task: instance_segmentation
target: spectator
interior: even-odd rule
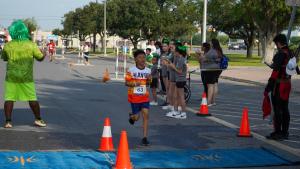
[[[154,42],[154,40],[150,40],[148,46],[145,48],[150,48],[151,50],[151,54],[156,52],[155,40]]]
[[[220,60],[223,55],[223,52],[218,40],[216,39],[212,39],[211,46],[212,44],[212,48],[203,56],[202,63],[203,66],[201,66],[206,68],[202,71],[205,82],[206,84],[207,82],[208,90],[207,94],[208,100],[208,106],[211,106],[216,105],[216,98],[218,91],[218,80],[222,71],[220,68]]]
[[[205,64],[203,63],[204,61],[204,56],[210,49],[210,44],[208,43],[203,43],[202,46],[201,51],[198,52],[198,50],[196,53],[199,57],[200,69],[205,69]],[[202,70],[201,73],[201,77],[204,89],[204,91],[207,95],[208,93],[208,87],[204,77],[204,73],[205,74]]]
[[[289,50],[286,36],[282,34],[278,34],[273,40],[277,47],[278,51],[273,58],[273,64],[270,66],[273,70],[271,76],[268,81],[268,83],[263,94],[268,97],[268,93],[271,92],[271,97],[274,114],[274,131],[270,135],[266,136],[267,139],[280,140],[284,139],[288,139],[289,135],[289,131],[290,115],[288,106],[289,102],[289,96],[291,89],[291,75],[287,74],[286,67],[292,55],[291,51]]]

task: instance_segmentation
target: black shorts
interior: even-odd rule
[[[186,86],[186,81],[181,81],[183,82],[176,82],[176,87],[179,88],[184,88],[185,84]]]
[[[152,78],[152,80],[150,84],[150,88],[158,88],[158,78]]]
[[[203,72],[203,77],[206,84],[213,84],[218,83],[218,80],[220,76],[222,71],[216,70],[218,71],[203,71],[202,74]]]

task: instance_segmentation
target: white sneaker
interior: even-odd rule
[[[174,110],[175,111],[171,111],[167,113],[166,114],[167,117],[175,117],[178,113],[178,112]]]
[[[178,114],[175,116],[175,118],[180,119],[186,119],[187,117],[185,112],[182,112]]]
[[[162,109],[165,110],[170,110],[171,108],[171,106],[169,105],[165,105],[167,106],[163,106]]]
[[[155,106],[159,105],[158,104],[158,102],[151,101],[150,104],[150,105]]]
[[[46,127],[46,123],[42,120],[37,120],[37,118],[34,122],[35,125],[39,127]]]

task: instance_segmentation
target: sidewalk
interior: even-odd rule
[[[227,70],[223,71],[221,77],[221,78],[235,81],[244,82],[258,85],[265,86],[271,74],[271,69],[266,67],[231,67]],[[294,75],[292,78],[292,92],[299,93],[300,93],[300,76],[298,75]]]

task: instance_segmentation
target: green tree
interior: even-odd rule
[[[74,10],[76,11],[71,11],[64,15],[64,20],[63,22],[64,30],[67,34],[74,35],[81,41],[85,41],[88,36],[92,33],[91,28],[91,18],[88,12],[88,10],[85,10],[81,8],[78,8]]]
[[[112,0],[108,2],[108,14],[110,22],[108,27],[110,35],[117,35],[125,39],[129,39],[131,41],[135,48],[137,48],[137,43],[142,40],[145,39],[145,35],[149,34],[149,30],[153,30],[153,25],[156,25],[158,21],[158,8],[155,0],[146,0],[148,1],[140,0]],[[142,36],[140,33],[141,30]]]
[[[30,35],[32,35],[32,33],[38,29],[38,25],[35,19],[33,18],[25,18],[27,19],[23,19],[23,21],[27,27],[29,31]]]
[[[158,37],[166,37],[179,38],[183,36],[189,36],[189,40],[193,34],[197,31],[196,25],[199,25],[202,17],[202,7],[201,3],[203,4],[201,0],[184,0],[186,1],[178,0],[156,0],[157,4],[159,7],[159,21],[154,30],[155,34],[151,36]]]
[[[104,34],[105,36],[104,27],[104,5],[102,4],[91,2],[90,4],[85,6],[83,10],[85,11],[85,13],[89,15],[90,19],[89,25],[88,25],[90,28],[90,32],[92,33],[93,37],[93,49],[95,53],[96,43],[96,35],[99,34],[101,39],[102,47],[102,52],[104,49],[104,43],[107,43],[105,42],[104,41]],[[107,24],[108,26],[110,22],[107,22]]]
[[[225,0],[221,1],[217,0],[210,0],[208,9],[209,23],[213,25],[217,30],[226,33],[230,38],[239,39],[243,39],[247,48],[247,58],[252,57],[252,53],[256,35],[256,28],[254,25],[253,21],[248,14],[248,6],[243,1],[231,0]]]
[[[259,40],[262,47],[262,52],[265,61],[270,62],[272,58],[274,50],[274,45],[272,41],[276,34],[280,33],[284,30],[287,29],[291,14],[292,8],[285,5],[285,0],[241,0],[247,7],[247,15],[252,19],[255,26],[258,30]],[[300,20],[300,17],[297,17],[295,25],[299,24]],[[299,9],[298,12],[299,14]]]

